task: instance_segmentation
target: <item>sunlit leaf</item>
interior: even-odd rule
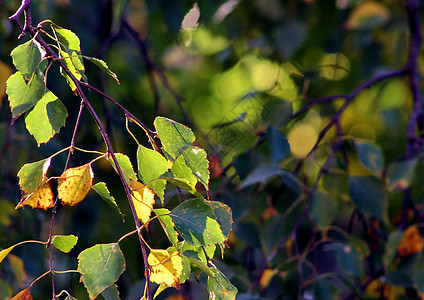
[[[379,2],[375,1],[365,1],[358,4],[350,13],[348,19],[346,23],[346,28],[356,30],[360,30],[371,29],[384,24],[389,20],[390,16],[390,12],[387,7],[383,4]]]
[[[174,224],[171,217],[169,216],[170,212],[168,209],[164,208],[159,208],[161,209],[154,209],[155,214],[158,216],[158,219],[161,224],[161,225],[169,239],[175,248],[176,246],[177,248],[178,238],[178,234],[174,228]]]
[[[415,176],[415,170],[418,163],[418,159],[410,159],[412,160],[400,161],[396,161],[390,164],[387,169],[388,187],[391,189],[398,187],[402,189],[409,187],[412,183]]]
[[[362,141],[355,140],[354,143],[359,159],[362,165],[369,170],[374,173],[378,175],[382,169],[384,164],[384,160],[382,151],[380,147],[374,143]]]
[[[195,187],[197,183],[197,177],[193,174],[192,170],[188,167],[182,155],[181,155],[177,157],[177,158],[174,162],[171,168],[171,171],[175,178],[184,179],[184,181],[191,187],[189,188],[195,189]]]
[[[161,141],[165,154],[172,160],[176,159],[184,150],[191,146],[195,139],[195,137],[191,129],[179,123],[164,117],[157,117],[154,122],[154,125],[157,131],[157,133]]]
[[[148,262],[150,266],[150,281],[160,284],[164,284],[168,286],[177,287],[179,286],[179,281],[183,268],[182,263],[182,259],[178,251],[172,251],[152,249],[148,257]]]
[[[118,78],[116,74],[110,70],[106,62],[100,59],[92,57],[84,56],[83,57],[87,59],[91,62],[95,64],[97,66],[103,71],[114,79],[118,84],[120,83]]]
[[[110,195],[110,193],[105,183],[103,182],[98,182],[98,183],[92,186],[93,190],[96,191],[107,204],[114,209],[124,218],[124,214],[121,211],[116,202],[114,197]]]
[[[45,242],[32,240],[26,240],[28,241],[23,241],[16,244],[0,251],[0,264],[4,259],[16,246],[27,243],[35,243],[46,244]]]
[[[61,200],[63,205],[69,205],[73,206],[81,202],[85,197],[90,190],[92,186],[92,181],[94,175],[91,168],[91,164],[86,164],[81,166],[67,169],[58,179],[58,196]]]
[[[424,241],[421,235],[417,226],[418,225],[414,225],[410,226],[406,229],[398,246],[398,251],[399,255],[403,257],[411,255],[422,251],[424,247]]]
[[[124,154],[120,153],[115,153],[116,158],[121,169],[127,182],[129,183],[129,179],[137,181],[137,176],[135,172],[134,171],[132,164],[129,158],[129,157]],[[111,156],[110,156],[106,159],[108,159],[116,171],[117,171],[115,164]]]
[[[217,269],[212,270],[216,275],[213,277],[209,277],[207,282],[208,288],[209,298],[219,300],[230,300],[235,299],[238,292],[237,288],[233,285],[231,283],[223,273]]]
[[[194,182],[190,182],[188,179],[180,178],[176,177],[176,175],[169,172],[163,174],[160,178],[164,179],[169,182],[185,190],[198,197],[202,197],[201,193],[197,192],[196,188],[192,185],[193,183]],[[189,176],[193,175],[191,171],[187,166],[187,170],[190,172],[188,176]],[[193,176],[192,177],[195,179],[195,183],[197,183],[197,179]]]
[[[90,299],[94,299],[107,288],[116,282],[125,269],[125,260],[118,243],[112,243],[110,244],[98,244],[81,252],[78,257],[78,270],[81,274],[81,279],[89,294]]]
[[[132,191],[132,197],[138,218],[143,224],[147,223],[150,218],[151,213],[153,209],[153,205],[155,202],[154,197],[155,193],[147,186],[137,181],[130,180],[130,184],[129,185]]]
[[[45,82],[44,75],[39,71],[35,71],[32,75],[30,79],[26,83],[20,72],[17,72],[10,76],[7,81],[7,85],[6,92],[9,97],[10,106],[12,111],[12,115],[13,119],[17,118],[23,113],[27,111],[35,105],[42,97],[45,93]]]
[[[185,242],[181,242],[180,245],[180,250],[185,256],[197,259],[202,261],[205,265],[206,266],[211,258],[213,258],[216,249],[216,245],[213,244],[208,246],[198,246],[190,245],[189,243]],[[196,254],[195,256],[194,254],[190,252],[195,252]]]
[[[46,180],[45,182],[38,186],[36,190],[33,192],[24,196],[15,208],[17,209],[27,205],[33,208],[38,209],[43,209],[45,210],[54,207],[54,195],[51,188],[50,181]]]
[[[384,183],[372,176],[353,176],[349,178],[349,189],[352,201],[356,206],[361,211],[369,214],[378,218],[383,222],[387,222],[387,210],[388,202],[387,195],[385,190]]]
[[[47,158],[33,163],[28,163],[21,167],[18,173],[19,180],[19,184],[24,195],[29,194],[33,192],[42,184],[45,179],[46,174],[51,162],[51,158]]]
[[[63,45],[72,50],[81,52],[80,45],[80,41],[78,37],[75,33],[70,30],[61,27],[55,24],[54,23],[52,27],[56,34],[59,42]]]
[[[18,70],[27,81],[38,68],[41,62],[42,58],[40,51],[33,39],[31,39],[25,43],[18,46],[12,50],[11,54],[13,61],[13,63]]]
[[[186,14],[183,20],[181,25],[182,29],[187,30],[193,29],[198,26],[198,21],[200,17],[200,11],[197,2],[195,2],[192,9]]]
[[[233,221],[231,208],[225,204],[221,202],[215,201],[211,201],[210,204],[213,208],[214,213],[222,231],[222,232],[226,238],[228,238],[231,228]]]
[[[199,253],[195,251],[191,250],[190,250],[183,252],[183,258],[187,258],[186,259],[190,264],[191,272],[192,270],[194,274],[195,273],[196,278],[199,278],[200,273],[203,272],[208,276],[210,277],[214,277],[215,275],[205,262],[199,258]],[[197,271],[199,272],[195,272],[195,269],[199,270]]]
[[[83,76],[79,73],[77,69],[73,63],[71,58],[69,54],[65,51],[61,50],[59,50],[59,56],[66,67],[70,72],[77,80],[81,80]],[[61,73],[65,78],[69,86],[75,94],[77,88],[75,83],[72,78],[65,70],[65,69],[61,68]]]
[[[182,155],[187,166],[192,172],[192,173],[203,186],[208,190],[209,178],[209,163],[207,159],[207,153],[201,148],[192,146],[182,152],[181,156]],[[191,178],[186,178],[189,180]]]
[[[226,239],[221,230],[219,224],[216,220],[216,217],[211,206],[207,204],[205,200],[201,199],[191,199],[183,202],[171,211],[170,215],[174,223],[176,228],[183,238],[189,243],[196,246],[200,246],[201,245],[206,246],[217,243],[222,243]]]
[[[168,171],[168,161],[158,152],[140,145],[138,148],[137,152],[138,174],[140,179],[150,188],[156,193],[163,203],[164,197],[164,191],[166,184],[166,180],[157,178]]]
[[[30,292],[29,288],[28,288],[21,291],[16,295],[9,300],[33,300],[33,298]]]
[[[51,91],[47,91],[47,92],[25,117],[25,122],[29,133],[33,135],[39,145],[42,143],[47,143],[55,134],[59,132],[60,128],[65,125],[65,120],[68,115],[66,108],[63,104]]]
[[[59,250],[65,253],[69,253],[72,249],[77,243],[78,239],[78,237],[73,235],[56,235],[52,237],[52,245]]]

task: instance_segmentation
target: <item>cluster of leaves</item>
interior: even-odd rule
[[[30,287],[44,275],[57,273],[78,272],[91,300],[101,294],[108,299],[120,299],[116,283],[126,267],[124,255],[118,244],[128,235],[137,234],[150,250],[146,260],[149,280],[159,284],[155,297],[168,287],[179,288],[193,272],[198,278],[203,271],[208,277],[208,293],[212,299],[235,298],[237,290],[211,261],[218,244],[224,252],[224,243],[228,237],[233,220],[230,208],[221,202],[206,200],[197,189],[198,182],[203,187],[203,191],[209,193],[209,165],[206,152],[200,147],[193,145],[195,137],[190,128],[167,118],[157,117],[154,122],[155,132],[146,131],[150,138],[156,139],[153,150],[138,143],[137,156],[138,173],[136,174],[128,156],[121,153],[114,153],[106,142],[108,152],[87,151],[74,146],[67,147],[40,161],[25,164],[18,173],[22,198],[15,209],[26,206],[45,210],[57,207],[59,198],[62,206],[75,206],[84,200],[91,189],[95,191],[123,217],[120,208],[104,182],[93,184],[94,174],[92,164],[100,159],[107,159],[130,189],[130,203],[134,208],[134,217],[144,225],[123,236],[117,243],[97,244],[82,251],[78,256],[78,269],[62,271],[51,269],[31,283]],[[47,143],[64,126],[67,113],[65,106],[46,86],[46,78],[52,64],[56,61],[61,62],[61,73],[74,93],[84,99],[76,85],[87,81],[83,58],[90,60],[118,82],[118,78],[102,60],[81,55],[80,41],[76,34],[45,20],[37,26],[37,32],[33,33],[30,40],[12,50],[13,63],[18,71],[11,75],[7,81],[7,90],[13,121],[25,113],[25,125],[38,144]],[[62,152],[75,150],[99,155],[90,162],[73,168],[67,167],[59,177],[47,176],[53,158]],[[30,242],[40,243],[68,254],[77,243],[79,237],[72,235],[52,235],[47,242],[37,241],[24,241],[0,251],[0,263],[16,246]],[[171,244],[168,249],[152,249],[143,239],[141,229],[147,229],[152,219],[158,219]],[[156,195],[160,200],[160,206],[164,205],[165,188],[168,182],[174,185],[182,195],[184,201],[171,210],[166,208],[154,208]],[[52,52],[51,47],[38,37],[43,33],[54,41],[57,53]],[[17,294],[13,299],[33,299],[28,287]],[[149,284],[147,280],[144,298],[151,299]],[[42,29],[48,23],[53,33],[48,33]],[[182,190],[191,193],[195,198],[187,199]],[[75,299],[65,290],[58,295],[66,294],[68,299]]]
[[[206,0],[194,5],[177,1],[137,4],[133,1],[107,1],[102,9],[88,1],[77,2],[92,12],[101,10],[101,34],[91,32],[85,22],[69,21],[74,31],[89,37],[110,66],[120,76],[122,105],[136,105],[155,126],[154,134],[142,126],[136,118],[124,109],[129,139],[122,136],[123,124],[116,120],[116,110],[109,111],[110,133],[121,145],[137,142],[137,174],[133,169],[130,155],[106,153],[88,151],[72,146],[63,149],[98,155],[90,163],[47,177],[50,164],[62,150],[44,160],[23,166],[18,177],[24,195],[19,205],[39,205],[38,196],[57,195],[66,206],[66,190],[81,182],[90,190],[94,172],[97,179],[112,165],[118,173],[120,168],[143,229],[156,233],[155,223],[169,239],[170,247],[156,247],[146,259],[150,269],[146,275],[159,285],[156,297],[166,297],[166,291],[159,295],[166,286],[179,287],[191,271],[199,281],[206,283],[211,298],[233,298],[237,287],[239,298],[258,299],[332,299],[377,298],[400,299],[419,298],[424,292],[422,222],[423,218],[422,101],[419,77],[423,77],[419,1],[316,1],[312,0],[222,1]],[[36,54],[31,67],[17,68],[27,78],[15,83],[40,95],[27,79],[44,81],[49,68],[48,59],[62,64],[62,73],[73,91],[79,93],[79,84],[97,92],[88,82],[79,44],[70,32],[49,22],[41,22],[39,35],[43,32],[44,24],[50,24],[57,57],[52,57],[32,38],[27,46]],[[78,269],[85,284],[107,287],[101,294],[106,298],[117,293],[116,281],[124,269],[137,264],[130,252],[122,251],[124,235],[117,243],[97,245],[80,253]],[[32,103],[22,103],[11,106],[14,119],[27,110],[25,118],[40,104],[39,115],[50,116],[53,102],[58,109],[63,107],[52,93],[50,101],[37,99]],[[30,117],[25,125],[40,145],[49,140],[63,124],[66,114],[64,109],[58,121],[42,117],[50,129],[42,135],[31,132],[39,126]],[[96,273],[87,262],[87,255],[100,261],[94,266],[111,266],[98,256],[101,251],[113,260],[115,269],[106,283],[98,283]],[[92,188],[119,213],[125,209],[111,194],[113,182],[99,182]],[[138,132],[131,133],[129,123],[135,123],[145,131],[153,147],[147,148],[137,141]],[[228,237],[225,259],[212,260],[213,252]],[[108,74],[112,83],[118,78],[102,60],[88,58]],[[95,18],[68,8],[64,19],[81,17],[94,22]],[[58,237],[71,244],[77,241],[71,236],[51,234],[48,245]],[[167,115],[191,125],[198,138],[185,126],[157,115]],[[181,286],[183,295],[197,289],[190,283]],[[13,270],[18,270],[15,256],[8,254]],[[134,39],[140,55],[127,42],[128,36]],[[178,203],[187,193],[196,197]],[[167,68],[166,74],[156,65],[155,60]],[[147,69],[135,68],[134,62],[143,63]],[[148,244],[159,243],[151,233]],[[92,296],[100,291],[94,287],[88,291]],[[234,226],[230,232],[232,220],[229,208],[233,210]],[[147,41],[155,51],[148,52]],[[154,196],[161,201],[154,205]],[[77,248],[83,241],[80,234]]]

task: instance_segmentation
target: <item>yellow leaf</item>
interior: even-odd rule
[[[8,257],[10,265],[12,268],[13,272],[15,276],[15,282],[18,283],[21,288],[25,287],[24,286],[24,283],[28,280],[27,275],[24,268],[24,263],[22,259],[17,256],[10,254]]]
[[[422,237],[420,234],[418,227],[416,225],[412,225],[406,229],[399,245],[398,248],[399,255],[403,257],[411,255],[419,252],[423,250],[424,246],[424,242]]]
[[[265,269],[260,279],[260,286],[261,290],[265,289],[269,284],[271,280],[278,271],[278,269]]]
[[[94,175],[91,168],[91,164],[86,164],[81,166],[67,169],[58,179],[58,195],[61,200],[63,205],[69,205],[73,206],[77,204],[82,201],[90,190],[92,186],[92,180]]]
[[[14,245],[10,247],[2,250],[0,252],[0,264],[4,259],[13,249],[16,245]]]
[[[379,2],[375,1],[366,1],[362,2],[355,7],[350,14],[345,26],[348,29],[371,29],[378,26],[382,25],[389,20],[390,16],[390,12],[387,7],[383,4]]]
[[[20,202],[15,208],[16,209],[20,208],[27,205],[33,208],[39,209],[43,209],[45,210],[53,207],[54,203],[54,195],[51,189],[50,181],[46,181],[40,185],[34,192],[28,195],[24,195]]]
[[[153,209],[153,204],[155,203],[154,196],[155,194],[153,190],[139,182],[130,179],[130,183],[129,185],[133,193],[132,197],[138,218],[143,224],[147,223],[150,218],[151,213]]]
[[[150,266],[150,280],[156,283],[174,287],[179,287],[179,279],[182,273],[183,266],[182,263],[182,259],[178,251],[172,251],[152,249],[148,257],[148,262]]]
[[[23,290],[9,300],[33,300],[33,297],[31,296],[29,288]]]

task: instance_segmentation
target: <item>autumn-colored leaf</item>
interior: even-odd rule
[[[260,278],[260,282],[259,282],[261,290],[264,290],[269,284],[271,280],[278,271],[278,269],[265,269]]]
[[[398,251],[399,255],[403,257],[411,255],[419,252],[423,250],[424,246],[424,241],[421,235],[420,234],[418,227],[415,225],[411,225],[413,226],[408,227],[404,233],[402,238],[398,247]]]
[[[23,194],[26,195],[30,194],[37,190],[37,189],[43,182],[46,176],[46,174],[51,162],[51,158],[47,158],[36,162],[30,163],[25,164],[19,171],[17,175],[19,178],[19,184]]]
[[[150,266],[150,281],[160,284],[164,284],[168,286],[177,287],[179,286],[179,279],[182,273],[183,266],[182,263],[182,259],[178,251],[171,251],[158,249],[152,249],[148,257],[148,262]]]
[[[155,192],[147,186],[137,181],[131,180],[129,185],[133,192],[132,197],[136,211],[137,216],[139,220],[143,223],[147,223],[150,218],[151,213],[153,209],[153,205],[155,202],[154,198]]]
[[[390,12],[387,7],[383,4],[379,2],[375,1],[364,1],[359,4],[352,10],[346,23],[346,28],[352,30],[362,30],[371,29],[382,25],[388,21],[390,17]]]
[[[77,204],[82,201],[90,190],[92,186],[93,174],[90,164],[86,164],[81,166],[67,169],[58,179],[58,195],[61,200],[63,205],[69,205],[73,206]]]
[[[19,203],[15,208],[16,209],[20,208],[24,206],[29,206],[36,209],[42,209],[46,210],[54,206],[54,195],[51,189],[50,181],[46,181],[38,187],[34,192],[29,195],[25,195]]]
[[[25,287],[24,286],[25,281],[29,280],[28,279],[27,275],[24,268],[24,260],[19,257],[12,254],[11,253],[8,257],[9,263],[13,271],[15,278],[15,282],[18,283],[21,288]]]
[[[28,288],[21,291],[16,295],[9,300],[33,300],[33,298],[30,292],[29,288]]]

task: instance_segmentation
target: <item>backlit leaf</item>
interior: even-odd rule
[[[77,243],[78,239],[78,237],[73,235],[56,235],[52,237],[52,245],[59,250],[65,253],[69,253],[72,249]]]
[[[70,30],[61,27],[55,24],[54,23],[52,27],[56,34],[59,42],[63,45],[72,50],[81,52],[80,51],[80,41],[78,37],[75,33]]]
[[[219,224],[216,220],[216,217],[211,206],[202,199],[191,199],[183,202],[172,210],[170,215],[174,223],[176,228],[181,235],[189,244],[197,246],[201,245],[206,246],[213,244],[224,242],[226,239],[221,230]]]
[[[184,150],[191,146],[195,139],[195,137],[191,129],[179,123],[164,117],[157,117],[154,122],[154,125],[157,131],[157,133],[162,143],[163,149],[168,158],[172,160],[176,159]]]
[[[27,81],[38,68],[41,62],[42,58],[40,51],[33,39],[32,39],[27,42],[18,46],[12,50],[11,54],[13,61],[13,63],[18,70]]]
[[[41,185],[45,178],[46,174],[51,162],[51,158],[47,158],[36,162],[30,163],[25,164],[19,171],[17,175],[19,178],[19,184],[24,195],[29,194],[33,192]]]
[[[233,285],[231,283],[223,273],[217,269],[211,269],[216,275],[213,277],[209,277],[207,283],[208,287],[209,299],[222,300],[234,300],[238,292],[237,288]]]
[[[9,300],[33,300],[33,298],[30,292],[29,288],[28,288],[21,291],[16,295]]]
[[[187,166],[192,172],[192,173],[197,179],[200,183],[204,185],[205,189],[208,190],[209,176],[209,163],[207,159],[207,153],[201,148],[192,146],[182,152],[181,156],[182,155]]]
[[[47,92],[25,117],[25,122],[29,133],[33,135],[39,145],[42,143],[47,143],[55,134],[59,132],[60,128],[65,125],[65,120],[68,115],[66,108],[63,104],[51,91],[47,91]]]
[[[171,217],[169,216],[170,212],[168,209],[164,208],[159,208],[161,209],[154,209],[155,214],[157,215],[160,223],[166,234],[173,245],[175,247],[177,247],[178,239],[178,234],[174,228],[174,224]]]
[[[31,108],[41,99],[45,92],[45,86],[44,75],[39,71],[35,71],[27,83],[26,83],[20,72],[17,72],[10,76],[7,81],[7,85],[6,92],[9,98],[10,105],[13,119],[17,118],[23,113],[27,111]]]
[[[406,229],[398,246],[398,251],[399,255],[403,257],[411,255],[422,251],[424,247],[424,241],[421,235],[417,226],[418,225],[414,225],[410,226]]]
[[[14,245],[10,247],[2,250],[0,252],[0,264],[4,259],[17,245]]]
[[[203,195],[196,191],[196,189],[194,185],[193,187],[193,182],[191,182],[187,179],[181,178],[176,177],[176,175],[169,172],[167,172],[160,177],[177,186],[185,190],[198,197],[203,197],[201,196]],[[190,172],[191,176],[192,174],[191,170],[187,167],[187,168]],[[197,179],[196,179],[193,174],[193,177],[196,181],[197,183]]]
[[[369,214],[378,218],[383,222],[387,222],[387,210],[388,202],[387,195],[385,190],[384,183],[372,176],[353,176],[349,178],[349,189],[352,201],[356,206],[361,211]]]
[[[148,257],[148,262],[150,266],[150,281],[160,284],[164,284],[168,286],[177,287],[179,286],[179,281],[183,268],[182,263],[182,259],[178,251],[172,251],[152,249]]]
[[[354,143],[359,159],[362,165],[369,170],[374,173],[378,175],[381,171],[383,167],[384,163],[382,150],[379,146],[375,144],[370,142],[360,141],[355,140]]]
[[[184,180],[191,188],[195,189],[196,183],[197,183],[197,179],[190,168],[187,165],[182,155],[181,155],[177,157],[177,158],[174,162],[171,168],[171,171],[175,178],[184,179]]]
[[[116,74],[110,70],[106,62],[97,58],[85,56],[82,56],[87,59],[91,62],[95,64],[97,66],[103,71],[107,74],[111,76],[118,84],[120,83],[118,78]]]
[[[78,270],[81,274],[81,279],[89,294],[90,299],[94,299],[107,288],[116,282],[125,269],[125,260],[118,243],[111,243],[109,244],[98,244],[81,252],[78,257]]]
[[[103,182],[98,182],[98,183],[92,186],[93,190],[97,192],[106,203],[113,208],[124,218],[124,214],[121,211],[116,202],[114,197],[110,195],[110,193],[105,183]]]
[[[129,179],[137,181],[137,176],[135,172],[134,171],[132,164],[129,158],[129,157],[124,154],[120,153],[115,153],[116,158],[121,169],[127,182],[129,183]],[[117,171],[116,167],[112,158],[110,156],[106,159],[108,159],[116,171]]]
[[[83,76],[79,73],[77,69],[73,63],[71,58],[69,54],[65,51],[61,50],[59,50],[59,56],[62,60],[66,67],[77,80],[81,80]],[[65,78],[69,86],[72,90],[72,91],[76,92],[76,85],[72,78],[69,75],[62,67],[61,69],[61,73]]]
[[[156,193],[163,203],[164,197],[164,191],[166,184],[166,180],[157,178],[168,171],[168,161],[158,152],[140,145],[137,151],[138,175],[141,180]]]
[[[81,202],[85,197],[90,190],[92,186],[93,174],[90,164],[86,164],[81,166],[67,169],[58,179],[58,196],[61,200],[63,205],[69,205],[73,206]]]
[[[153,209],[153,204],[155,203],[154,196],[154,192],[147,186],[137,181],[130,180],[130,184],[129,185],[132,190],[132,200],[133,200],[138,219],[144,224],[148,222],[150,218],[151,213]]]
[[[24,195],[20,202],[15,208],[16,209],[20,208],[27,205],[33,208],[38,209],[43,209],[45,210],[54,207],[54,195],[51,189],[50,181],[47,180],[39,186],[35,191],[27,195]]]

